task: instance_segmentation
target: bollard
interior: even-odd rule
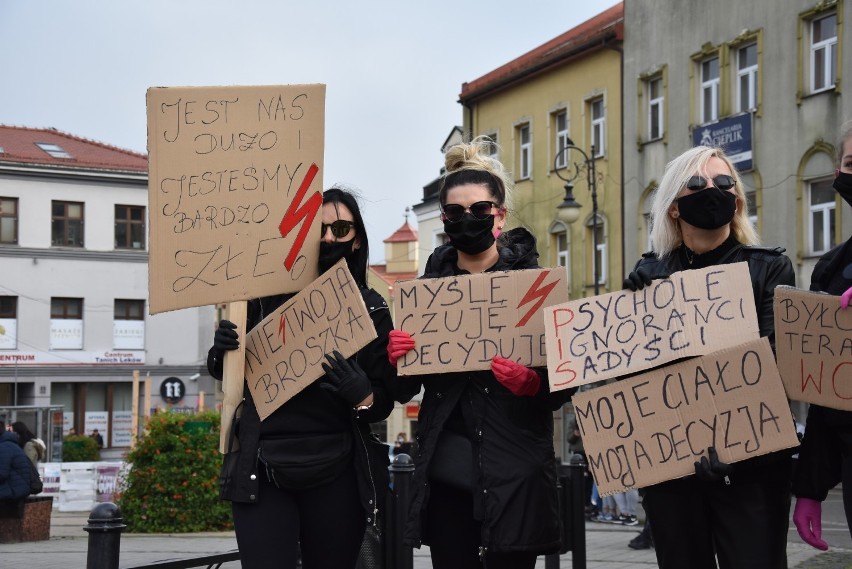
[[[572,569],[586,569],[585,506],[585,470],[586,466],[583,460],[583,456],[579,454],[574,454],[568,466],[570,490],[569,506],[569,518],[570,522],[568,534],[570,538],[570,545],[572,553]]]
[[[413,461],[409,455],[402,453],[395,456],[393,461],[389,468],[392,481],[392,489],[389,493],[385,526],[385,546],[387,566],[396,569],[413,569],[413,548],[403,544],[404,527],[407,522],[411,499],[412,482],[415,466]]]
[[[92,509],[88,521],[88,525],[83,528],[89,535],[88,546],[87,569],[118,569],[119,565],[120,541],[121,533],[126,527],[123,521],[119,507],[111,502],[99,503]]]

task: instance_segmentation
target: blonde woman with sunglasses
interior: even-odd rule
[[[399,378],[400,399],[403,403],[424,389],[416,438],[418,445],[411,511],[404,535],[406,543],[419,548],[423,542],[429,545],[434,569],[533,569],[537,555],[556,552],[560,545],[552,412],[569,399],[572,389],[550,394],[545,369],[533,369],[495,355],[490,370],[434,374]],[[436,248],[428,260],[424,277],[446,277],[487,272],[538,268],[535,238],[524,227],[503,232],[507,219],[511,180],[501,163],[489,157],[488,141],[480,139],[448,149],[445,158],[446,173],[438,196],[448,244]],[[389,357],[393,364],[415,346],[416,337],[394,330],[389,341]]]
[[[388,447],[372,436],[369,424],[387,419],[393,406],[392,390],[397,373],[387,360],[387,337],[393,326],[387,304],[377,292],[367,287],[368,239],[358,204],[353,192],[335,187],[323,192],[319,269],[322,273],[340,259],[345,259],[362,296],[379,337],[346,361],[337,351],[326,355],[325,376],[294,396],[261,423],[250,391],[246,385],[241,415],[233,427],[239,442],[239,452],[229,453],[220,478],[220,498],[231,501],[236,535],[243,569],[296,569],[300,550],[304,568],[353,569],[357,561],[367,525],[377,526],[377,514],[388,488]],[[208,369],[213,377],[221,378],[224,353],[239,346],[234,324],[223,319],[214,337],[214,345],[208,353]],[[248,305],[246,330],[250,330],[289,299],[292,293],[253,299]]]
[[[720,462],[712,446],[695,464],[696,475],[646,487],[643,504],[649,516],[658,563],[661,569],[710,569],[719,568],[786,569],[786,544],[789,521],[791,470],[791,452],[781,451],[729,465]],[[699,146],[683,153],[668,164],[653,199],[651,214],[653,252],[645,254],[624,282],[624,287],[635,291],[675,272],[743,261],[748,264],[756,306],[760,335],[769,337],[774,347],[773,291],[777,285],[795,285],[794,267],[781,248],[757,247],[758,237],[747,215],[746,199],[741,181],[732,163],[721,149]]]

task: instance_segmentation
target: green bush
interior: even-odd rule
[[[149,420],[147,433],[128,455],[129,469],[117,502],[130,532],[172,533],[227,530],[233,528],[230,505],[218,499],[218,479],[223,458],[218,451],[220,424],[218,412],[206,411],[193,415],[165,412],[156,413]]]
[[[68,435],[63,439],[62,456],[63,462],[95,462],[100,460],[100,451],[95,440],[89,436],[81,435]]]

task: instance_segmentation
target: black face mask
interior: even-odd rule
[[[455,222],[444,221],[444,230],[450,239],[451,244],[459,251],[471,255],[482,253],[490,247],[495,241],[493,234],[494,216],[490,215],[483,219],[477,219],[466,212],[461,219]]]
[[[843,172],[839,172],[833,183],[833,187],[844,200],[852,207],[852,174]]]
[[[723,191],[714,187],[698,191],[681,197],[677,199],[678,208],[681,218],[689,224],[702,229],[711,230],[720,228],[731,222],[736,212],[736,195],[728,191]]]
[[[353,240],[341,242],[321,242],[319,255],[318,266],[320,273],[324,273],[336,263],[340,258],[345,258],[349,267],[351,273],[355,254],[353,248]]]

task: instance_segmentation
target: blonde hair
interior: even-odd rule
[[[454,187],[466,184],[483,184],[487,186],[497,206],[508,209],[510,205],[512,184],[511,177],[501,162],[490,156],[495,143],[485,136],[480,136],[467,143],[460,143],[449,148],[445,154],[445,170],[439,195],[440,204],[445,206],[447,192]]]
[[[844,153],[844,146],[846,142],[852,138],[852,121],[848,121],[841,126],[841,131],[836,152],[837,164],[838,168],[842,167],[842,161]]]
[[[732,233],[739,242],[746,245],[757,245],[760,240],[754,227],[748,217],[747,202],[742,182],[732,162],[721,149],[704,146],[698,146],[683,153],[668,163],[658,188],[655,193],[651,208],[651,218],[652,222],[651,239],[653,250],[661,258],[674,251],[683,241],[678,222],[667,213],[690,177],[704,172],[708,161],[714,157],[723,160],[727,165],[735,182],[734,190],[741,204],[730,224]]]

